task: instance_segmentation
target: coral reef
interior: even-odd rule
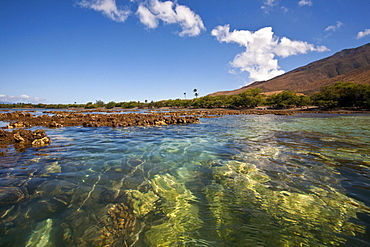
[[[52,219],[48,219],[44,221],[37,224],[35,229],[30,237],[29,241],[27,242],[26,247],[35,247],[50,246],[50,241],[49,243],[50,238],[50,234],[52,227],[53,222]]]
[[[36,126],[40,126],[54,128],[72,126],[97,127],[107,126],[110,127],[144,126],[159,125],[178,124],[195,123],[199,123],[199,118],[192,116],[180,116],[172,114],[163,113],[141,114],[136,113],[118,114],[89,114],[65,112],[60,112],[52,116],[46,115],[34,116],[31,114],[25,114],[21,112],[13,112],[11,113],[0,113],[0,121],[6,121],[11,122],[6,126],[9,128],[20,128]]]
[[[138,239],[138,235],[141,231],[144,225],[140,222],[129,208],[122,203],[120,204],[116,204],[111,207],[108,212],[109,217],[106,218],[104,226],[101,231],[101,242],[96,246],[133,246]]]
[[[150,182],[155,193],[156,193],[162,198],[163,202],[158,208],[166,215],[167,219],[160,224],[152,225],[150,229],[146,234],[146,242],[151,246],[176,246],[180,240],[185,242],[194,238],[193,236],[189,236],[189,233],[199,228],[201,228],[203,223],[199,217],[197,208],[195,204],[196,198],[190,190],[189,190],[174,177],[167,173],[163,175],[156,175]]]
[[[50,138],[46,136],[46,134],[44,130],[39,129],[32,132],[31,130],[20,129],[16,129],[12,131],[7,131],[0,129],[0,146],[4,147],[8,145],[13,144],[20,146],[26,146],[38,147],[47,145],[51,143]]]
[[[213,168],[214,183],[206,187],[204,191],[211,206],[217,225],[217,231],[219,236],[229,242],[239,243],[241,236],[236,236],[228,230],[230,225],[238,224],[242,225],[246,222],[232,214],[232,207],[235,211],[239,207],[251,209],[245,216],[251,229],[241,230],[239,234],[244,234],[243,240],[252,237],[253,224],[258,225],[262,218],[271,223],[276,221],[277,225],[266,225],[264,231],[277,232],[276,236],[262,232],[255,232],[254,238],[269,239],[269,243],[279,246],[298,246],[303,245],[308,246],[319,245],[323,243],[338,245],[346,241],[339,235],[353,236],[357,233],[365,233],[364,227],[351,222],[349,219],[357,219],[358,207],[370,212],[365,206],[332,188],[325,190],[314,187],[308,189],[308,193],[290,191],[269,187],[269,177],[253,164],[232,160],[222,164],[218,165]],[[284,235],[285,230],[286,239],[276,237]],[[234,195],[245,195],[240,197]],[[289,234],[293,231],[294,235]]]

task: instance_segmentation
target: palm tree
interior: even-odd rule
[[[196,98],[197,98],[198,95],[197,90],[198,89],[194,89],[193,91]]]
[[[186,92],[184,92],[184,96],[186,100]]]

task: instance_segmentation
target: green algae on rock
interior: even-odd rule
[[[250,163],[230,160],[213,168],[214,183],[205,188],[205,193],[210,204],[217,224],[218,235],[226,241],[237,243],[242,239],[256,238],[265,239],[266,243],[274,244],[276,246],[297,246],[304,245],[311,246],[323,244],[338,245],[345,243],[344,235],[351,236],[365,232],[365,227],[349,221],[351,219],[356,219],[360,207],[365,212],[369,213],[370,209],[358,202],[346,196],[334,188],[321,189],[314,187],[307,188],[307,193],[288,191],[272,187],[268,183],[270,179],[266,174]],[[232,214],[232,208],[245,207],[250,208],[247,221],[250,225],[248,229],[241,228],[239,235],[246,234],[238,239],[233,232],[229,230],[231,225],[235,225],[240,220]],[[257,225],[261,219],[276,222],[278,225],[265,225],[265,231],[252,234],[253,225]],[[242,197],[235,197],[235,195],[245,195]],[[240,221],[241,226],[246,221]],[[269,231],[268,237],[264,234]],[[277,233],[271,235],[271,231]]]
[[[50,239],[50,233],[52,229],[53,222],[50,218],[46,220],[41,222],[36,225],[35,229],[30,237],[29,241],[27,242],[26,247],[44,247],[51,246]]]
[[[163,202],[158,208],[165,214],[166,218],[161,224],[156,225],[152,225],[148,232],[146,232],[146,242],[151,246],[176,246],[180,242],[193,239],[194,236],[189,236],[188,233],[202,227],[203,223],[199,217],[197,208],[195,204],[196,198],[191,191],[186,188],[184,184],[179,183],[176,178],[169,174],[162,175],[155,175],[153,179],[150,180],[150,184],[152,185],[154,192],[158,194]]]
[[[150,212],[155,210],[155,203],[159,200],[159,196],[155,194],[151,189],[147,192],[141,192],[138,190],[127,190],[126,193],[130,206],[133,210],[133,213],[138,217],[144,217]]]

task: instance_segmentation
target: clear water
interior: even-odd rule
[[[92,128],[72,127],[56,129],[45,129],[52,142],[49,146],[24,150],[8,147],[0,158],[0,246],[126,246],[370,246],[370,115],[349,115],[301,114],[296,116],[252,115],[228,116],[201,120],[200,124],[151,127],[107,128]]]

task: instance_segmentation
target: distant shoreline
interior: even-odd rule
[[[100,109],[96,108],[92,109],[67,109],[63,110],[43,109],[42,114],[37,116],[33,114],[38,109],[12,110],[4,109],[0,116],[0,121],[10,123],[3,129],[24,128],[39,126],[50,128],[55,128],[72,126],[95,127],[118,127],[141,126],[171,125],[174,124],[189,124],[198,123],[201,118],[215,118],[227,115],[293,115],[309,113],[340,114],[370,114],[370,111],[360,110],[355,110],[347,108],[325,111],[315,108],[306,107],[300,108],[278,109],[271,109],[264,107],[260,107],[253,109],[236,109],[220,108],[208,109],[204,108],[196,109],[183,108],[133,109],[128,110],[122,109]]]
[[[15,110],[17,111],[32,112],[41,110],[45,112],[61,112],[65,111],[70,112],[84,113],[89,112],[103,112],[108,113],[123,112],[154,111],[219,111],[233,111],[250,112],[257,111],[260,113],[265,112],[269,112],[274,113],[274,112],[309,113],[338,113],[345,114],[343,113],[352,114],[361,113],[370,114],[370,109],[360,109],[353,107],[348,107],[334,108],[330,109],[320,108],[316,106],[301,107],[285,108],[281,109],[277,108],[273,108],[266,106],[260,106],[253,108],[201,108],[181,108],[171,107],[149,108],[124,108],[116,107],[109,109],[102,107],[90,109],[80,108],[75,108],[75,107],[59,109],[60,108],[0,108],[0,111],[7,112],[7,111],[11,112]]]

